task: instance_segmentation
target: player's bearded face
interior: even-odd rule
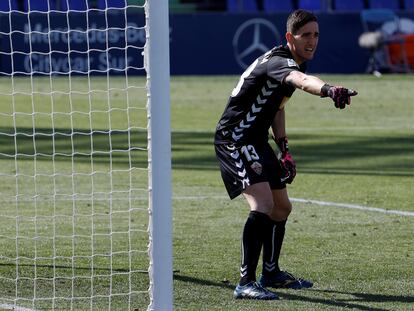
[[[319,28],[317,22],[309,22],[297,31],[297,33],[292,35],[291,40],[292,40],[291,44],[293,51],[294,55],[297,57],[300,62],[312,59],[316,50],[318,44],[319,34]]]

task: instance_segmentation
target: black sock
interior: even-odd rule
[[[252,281],[256,281],[256,270],[260,256],[261,250],[267,229],[271,224],[271,220],[268,215],[255,211],[251,211],[248,217],[244,227],[242,238],[242,262],[240,270],[241,279],[239,284],[244,285]]]
[[[282,221],[272,221],[271,228],[266,235],[263,246],[263,266],[262,275],[270,275],[276,273],[280,271],[279,263],[278,262],[285,233],[286,220]]]

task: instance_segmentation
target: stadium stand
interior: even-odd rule
[[[55,10],[56,8],[56,3],[55,1],[41,0],[24,0],[23,5],[25,11],[35,11],[47,12],[50,10]]]
[[[205,5],[204,1],[200,0],[194,1],[196,0],[169,0],[169,2],[170,12],[175,13],[194,13],[197,11],[210,11],[209,7]],[[222,2],[225,4],[225,1]],[[214,6],[213,3],[212,6]]]
[[[125,8],[125,4],[126,6],[125,0],[98,0],[98,7],[99,9],[114,8]]]
[[[414,10],[414,0],[405,0],[404,3],[404,9],[408,11],[410,10]]]
[[[309,0],[299,0],[298,3],[298,8],[304,9],[312,11],[320,11],[322,8],[321,1]]]
[[[298,8],[306,9],[315,12],[329,13],[342,12],[359,12],[364,9],[370,9],[385,8],[400,12],[405,11],[410,12],[414,11],[414,0],[225,0],[169,0],[170,9],[171,13],[193,13],[207,11],[227,11],[231,13],[237,13],[250,12],[257,13],[261,11],[270,13],[289,12]],[[110,8],[123,8],[126,4],[131,5],[143,5],[146,0],[9,0],[0,0],[0,12],[8,12],[11,10],[17,10],[28,11],[29,5],[32,11],[61,10],[61,11],[74,10],[84,11],[88,8],[97,8],[101,9]]]
[[[258,9],[257,4],[255,0],[227,0],[227,8],[229,12],[242,12],[246,11],[250,12],[254,12],[258,11]]]
[[[18,5],[16,1],[15,0],[11,0],[9,4],[9,1],[0,1],[0,12],[9,12],[11,10],[18,10]]]
[[[363,0],[335,0],[333,4],[333,6],[332,10],[337,11],[350,11],[348,12],[355,11],[360,11],[364,9],[365,9],[365,1]]]
[[[297,8],[301,8],[317,12],[329,12],[333,13],[336,11],[342,12],[346,11],[353,12],[360,11],[364,9],[377,8],[387,8],[395,11],[404,10],[414,10],[414,0],[264,0],[260,1],[250,0],[227,0],[227,8],[229,12],[255,12],[260,11],[262,2],[264,11],[269,12],[284,12],[291,11]],[[208,9],[209,0],[180,0],[183,1],[191,1],[194,3],[204,3],[203,7]]]
[[[370,0],[369,7],[372,9],[378,9],[382,8],[395,10],[399,10],[400,8],[400,1],[398,0]]]
[[[272,0],[264,0],[264,10],[267,12],[289,12],[295,9],[293,2],[290,0],[280,0],[276,1]]]
[[[63,11],[72,10],[80,11],[84,11],[88,9],[88,0],[69,0],[71,1],[64,0],[60,0],[60,4],[59,9]],[[69,2],[69,6],[68,4]]]

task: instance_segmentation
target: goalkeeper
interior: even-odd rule
[[[343,109],[351,103],[351,98],[356,92],[341,86],[331,86],[317,77],[305,74],[307,61],[312,59],[317,47],[319,36],[319,29],[316,15],[304,10],[295,10],[287,19],[286,45],[275,47],[254,61],[241,76],[229,99],[224,112],[217,126],[215,136],[215,147],[217,158],[220,164],[222,178],[231,200],[242,193],[248,203],[250,211],[242,233],[241,276],[239,283],[234,291],[234,298],[261,299],[269,300],[278,299],[277,295],[265,287],[298,289],[312,287],[312,282],[298,277],[280,269],[278,261],[285,234],[285,226],[292,209],[286,186],[294,180],[296,173],[295,163],[289,151],[287,135],[285,129],[285,115],[284,106],[297,88],[319,97],[330,97],[336,108]],[[256,283],[256,271],[262,248],[263,252],[262,274]],[[278,148],[277,156],[268,141],[269,129]]]

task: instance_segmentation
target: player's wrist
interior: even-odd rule
[[[322,98],[323,97],[330,97],[330,91],[333,86],[326,83],[321,87],[320,93]]]
[[[289,152],[288,138],[285,136],[274,139],[279,149],[282,154],[283,155]]]

